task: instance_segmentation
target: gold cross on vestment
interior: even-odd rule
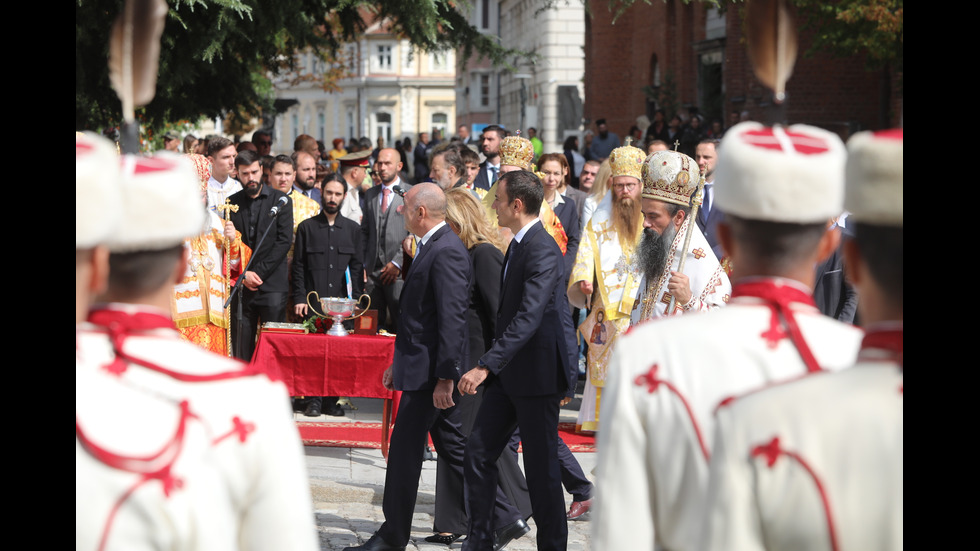
[[[217,205],[216,208],[218,211],[222,211],[222,218],[228,221],[229,212],[238,212],[239,206],[230,203],[230,199],[225,199],[225,204],[221,205]]]

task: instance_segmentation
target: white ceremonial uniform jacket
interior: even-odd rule
[[[697,546],[708,480],[709,440],[713,432],[713,412],[722,400],[774,382],[802,375],[808,371],[795,344],[784,334],[773,330],[773,320],[779,321],[765,300],[749,296],[737,297],[738,285],[727,307],[707,312],[660,319],[638,325],[619,340],[604,391],[600,417],[596,486],[598,493],[592,538],[596,549],[691,549]],[[822,368],[836,370],[852,364],[856,356],[862,331],[822,315],[815,307],[797,301],[790,305],[803,336]],[[808,300],[808,294],[798,283],[785,280],[762,280],[766,284],[788,288]]]
[[[166,313],[144,307],[114,304],[92,312],[89,323],[82,324],[76,333],[76,550],[134,550],[145,549],[221,550],[318,549],[308,482],[301,444],[292,418],[285,386],[253,373],[241,362],[211,353],[179,337]],[[119,322],[119,326],[143,326],[116,338],[119,348],[132,362],[117,356],[107,327]]]
[[[898,550],[903,548],[903,374],[901,359],[902,329],[900,325],[869,329],[856,366],[836,373],[818,373],[734,400],[718,410],[704,528],[704,549],[749,551],[768,549],[819,550]],[[899,347],[898,353],[874,342],[889,333]]]

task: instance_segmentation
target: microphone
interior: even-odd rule
[[[405,193],[402,189],[400,185],[397,185],[393,186],[392,191],[402,197],[404,197]]]
[[[280,198],[275,206],[273,206],[269,214],[270,217],[276,217],[283,206],[284,207],[288,202],[288,198],[286,196],[280,197]]]

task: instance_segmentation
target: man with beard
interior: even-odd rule
[[[638,148],[628,145],[613,150],[608,159],[612,168],[611,191],[602,200],[584,229],[575,262],[569,279],[568,294],[570,305],[579,308],[591,308],[591,314],[579,329],[588,339],[601,311],[607,328],[607,337],[602,345],[590,345],[588,356],[588,375],[582,404],[577,425],[580,430],[595,431],[598,423],[598,401],[605,378],[609,355],[619,334],[629,327],[631,314],[640,289],[640,275],[632,268],[634,251],[642,230],[642,214],[640,210],[641,170],[646,155]]]
[[[262,169],[258,155],[250,151],[244,151],[234,160],[240,176],[244,182],[244,189],[229,198],[232,204],[239,206],[238,212],[231,212],[230,218],[245,244],[252,248],[254,260],[249,271],[245,272],[244,290],[240,298],[242,302],[242,319],[232,321],[232,335],[237,357],[249,362],[254,351],[256,330],[258,322],[285,322],[288,290],[288,271],[285,259],[291,247],[293,235],[293,212],[291,202],[283,192],[261,183]],[[255,249],[259,240],[269,225],[273,225],[260,248]],[[279,206],[278,217],[271,217],[272,208]]]
[[[451,144],[441,144],[434,148],[430,165],[430,178],[445,191],[456,187],[463,187],[466,183],[466,167],[459,153],[459,149]]]
[[[375,173],[380,183],[364,193],[365,205],[363,222],[361,226],[363,251],[362,256],[367,274],[366,292],[371,295],[371,303],[379,312],[378,326],[392,332],[397,332],[400,294],[403,286],[402,271],[402,241],[409,235],[403,215],[404,203],[402,195],[396,192],[397,185],[403,193],[411,187],[401,181],[398,175],[402,167],[398,152],[393,149],[382,149],[375,164]]]
[[[480,147],[481,153],[485,156],[485,160],[480,166],[480,170],[474,181],[475,188],[485,190],[489,190],[501,175],[501,168],[500,147],[503,141],[507,136],[507,131],[498,125],[491,125],[484,128],[480,141]]]
[[[593,138],[592,142],[587,151],[587,156],[589,160],[594,160],[600,163],[610,156],[612,151],[620,145],[620,140],[617,134],[609,132],[605,119],[597,119],[596,124],[598,134]]]
[[[652,154],[645,163],[641,208],[644,218],[644,233],[637,250],[635,266],[642,276],[640,307],[635,307],[632,317],[632,324],[663,316],[710,309],[724,305],[731,290],[731,284],[697,225],[689,223],[690,198],[696,190],[700,175],[697,166],[689,156],[673,151],[663,151]],[[687,230],[692,232],[683,273],[677,271]],[[667,312],[671,298],[675,299],[674,311]]]
[[[302,222],[297,229],[292,269],[294,313],[300,319],[312,316],[307,303],[308,292],[316,291],[319,297],[334,297],[357,298],[363,293],[363,264],[361,259],[360,230],[359,224],[339,214],[347,190],[346,182],[333,180],[324,183],[322,198],[322,211],[317,215]],[[323,397],[313,397],[306,403],[305,416],[318,417],[322,412],[332,416],[343,416],[343,411],[337,403],[337,396]]]
[[[320,204],[322,201],[321,191],[315,187],[317,176],[317,162],[314,157],[304,151],[299,152],[294,152],[291,156],[296,166],[296,174],[293,188],[298,192]]]

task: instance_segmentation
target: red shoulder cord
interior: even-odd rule
[[[781,447],[778,437],[773,437],[768,443],[755,446],[751,451],[751,456],[764,458],[768,468],[772,468],[780,456],[785,456],[793,460],[802,467],[814,482],[817,491],[820,497],[825,514],[831,549],[835,551],[839,550],[835,525],[832,514],[830,501],[825,488],[820,478],[812,468],[798,453]]]
[[[188,419],[195,416],[190,412],[188,401],[184,400],[180,404],[180,418],[175,433],[159,452],[143,457],[128,457],[113,453],[97,444],[88,437],[80,425],[77,413],[75,424],[76,438],[85,451],[102,463],[115,469],[140,475],[139,480],[123,493],[112,507],[104,526],[98,549],[103,550],[106,546],[111,527],[122,504],[142,485],[153,480],[160,480],[165,497],[169,497],[171,492],[183,486],[183,481],[172,474],[172,469],[182,450]]]
[[[204,375],[195,375],[172,370],[143,358],[130,355],[125,352],[123,344],[128,337],[138,333],[161,329],[176,330],[172,320],[159,314],[148,312],[127,312],[109,309],[96,309],[89,313],[88,321],[106,331],[108,334],[116,356],[115,360],[105,366],[106,370],[118,376],[127,370],[127,363],[134,363],[181,381],[190,382],[206,382],[259,374],[258,370],[251,366],[244,366],[236,370]]]
[[[786,285],[770,280],[764,280],[736,284],[733,288],[732,297],[749,296],[764,300],[770,308],[772,313],[769,329],[759,335],[768,341],[769,348],[775,348],[780,340],[788,336],[795,346],[800,354],[808,372],[818,372],[822,370],[804,338],[791,307],[790,303],[801,303],[815,307],[815,303],[812,296],[792,285]],[[788,332],[783,330],[780,321],[780,317],[784,320]]]

